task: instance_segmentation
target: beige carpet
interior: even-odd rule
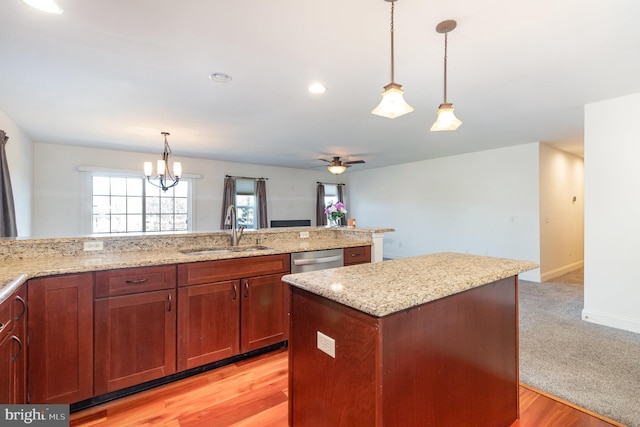
[[[581,318],[583,303],[583,273],[581,269],[544,283],[537,283],[520,280],[519,293],[520,337],[520,378],[522,382],[617,421],[633,427],[640,427],[640,334],[585,322]]]

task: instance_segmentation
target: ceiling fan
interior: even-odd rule
[[[328,170],[333,174],[337,175],[341,174],[346,171],[346,168],[353,164],[363,164],[366,162],[363,160],[345,161],[341,161],[339,156],[334,156],[332,160],[320,159],[319,160],[329,163]]]

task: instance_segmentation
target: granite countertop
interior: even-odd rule
[[[512,276],[539,267],[536,262],[453,253],[437,253],[434,254],[311,272],[286,275],[283,280],[292,285],[376,317],[381,317],[407,309],[479,286]]]
[[[218,253],[198,255],[186,254],[176,249],[164,249],[121,252],[100,252],[70,256],[51,256],[40,258],[32,258],[5,260],[0,261],[0,304],[21,285],[31,278],[63,274],[147,266],[173,264],[201,261],[239,258],[319,250],[371,245],[371,241],[335,238],[317,239],[291,242],[279,241],[264,244],[269,249],[255,250],[244,250],[240,252]],[[241,247],[249,245],[245,243]]]

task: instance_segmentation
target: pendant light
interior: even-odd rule
[[[162,159],[157,161],[157,176],[153,179],[158,181],[157,183],[153,181],[151,177],[153,170],[152,162],[144,162],[144,173],[149,183],[165,191],[177,185],[182,174],[181,162],[173,162],[173,176],[169,170],[169,157],[171,153],[171,150],[166,137],[171,134],[167,132],[161,132],[164,137],[164,149],[162,155]]]
[[[394,82],[394,4],[396,0],[384,0],[391,3],[391,23],[390,27],[391,41],[391,83],[385,86],[382,95],[382,99],[379,105],[371,111],[374,114],[392,119],[413,111],[415,111],[413,107],[406,103],[403,96],[402,86]]]
[[[430,131],[444,131],[455,130],[463,123],[455,115],[453,105],[447,102],[447,34],[455,29],[457,25],[456,21],[452,20],[448,20],[439,23],[436,28],[437,32],[445,35],[444,66],[444,98],[443,102],[439,107],[436,120],[430,129]]]

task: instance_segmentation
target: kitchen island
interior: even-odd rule
[[[364,265],[283,276],[283,281],[292,285],[290,338],[289,409],[289,426],[403,426],[509,426],[518,419],[518,335],[517,274],[538,267],[534,262],[449,253],[441,253]]]

